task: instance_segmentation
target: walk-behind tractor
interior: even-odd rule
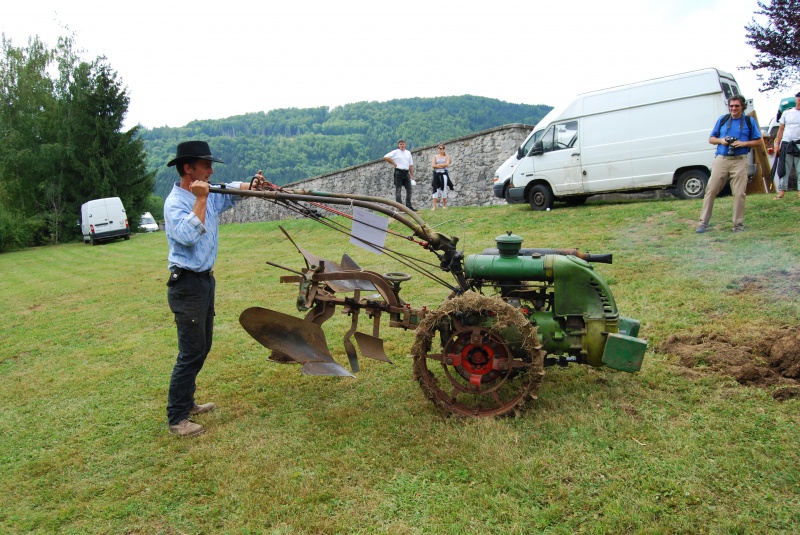
[[[497,248],[466,256],[457,247],[458,239],[435,231],[413,211],[398,203],[381,198],[305,190],[290,190],[269,185],[267,190],[258,191],[213,187],[215,193],[260,197],[362,241],[363,245],[374,247],[417,273],[430,278],[451,291],[439,308],[413,307],[400,297],[401,284],[411,280],[411,275],[400,271],[381,274],[360,268],[346,253],[338,263],[303,249],[284,233],[305,259],[305,268],[296,270],[266,262],[292,273],[279,279],[300,289],[295,303],[303,318],[255,306],[242,312],[239,322],[254,339],[271,350],[270,361],[301,364],[303,374],[347,377],[359,371],[358,355],[390,363],[379,334],[381,318],[388,315],[389,326],[417,331],[412,349],[413,373],[425,394],[444,412],[470,416],[499,416],[519,409],[528,399],[534,399],[546,366],[576,363],[631,372],[639,371],[648,342],[637,337],[640,322],[620,316],[610,289],[590,263],[612,263],[611,255],[590,255],[573,249],[522,249],[522,238],[509,232],[496,238]],[[387,232],[416,243],[437,256],[439,265],[418,260],[353,233],[342,221],[348,217],[368,229],[377,230],[369,222],[359,221],[358,213],[385,214],[409,228],[411,235]],[[350,329],[344,334],[344,348],[349,360],[350,372],[332,358],[321,325],[335,314],[337,307],[351,318]],[[358,330],[361,313],[372,321],[370,334]],[[347,205],[356,216],[335,209],[332,205]],[[453,282],[441,277],[442,272],[452,274]],[[343,217],[327,217],[323,212],[331,211]]]

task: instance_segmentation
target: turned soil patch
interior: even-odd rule
[[[760,387],[778,387],[773,393],[773,397],[778,400],[800,397],[800,327],[796,326],[788,329],[746,334],[738,333],[735,339],[722,334],[676,335],[671,336],[660,345],[660,352],[676,355],[679,359],[679,365],[698,374],[709,373],[719,373],[731,376],[742,385]]]
[[[753,293],[765,295],[772,298],[795,301],[800,297],[800,268],[790,268],[792,269],[774,270],[759,276],[746,276],[731,282],[727,285],[727,289],[735,294],[748,293]]]

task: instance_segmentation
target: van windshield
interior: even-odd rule
[[[141,218],[140,225],[152,224],[156,223],[153,217],[151,216],[142,216]]]

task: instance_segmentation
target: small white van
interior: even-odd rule
[[[739,93],[738,85],[732,75],[715,69],[705,69],[582,94],[565,107],[552,110],[534,129],[518,149],[497,171],[493,194],[510,202],[529,202],[533,210],[548,210],[556,200],[581,205],[590,195],[665,189],[682,198],[703,198],[714,155],[714,147],[707,142],[716,120],[727,112],[727,98]]]
[[[90,243],[94,245],[101,241],[121,237],[126,240],[130,240],[130,230],[125,210],[119,197],[90,200],[81,206],[81,228],[84,243]]]
[[[150,212],[145,212],[140,219],[139,228],[145,232],[154,232],[159,231],[159,226]]]

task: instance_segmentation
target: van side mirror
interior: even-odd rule
[[[525,156],[524,152],[522,147],[520,146],[517,151],[517,159],[520,160],[524,158]]]
[[[536,141],[531,152],[531,155],[540,155],[544,153],[543,142],[541,141]]]

